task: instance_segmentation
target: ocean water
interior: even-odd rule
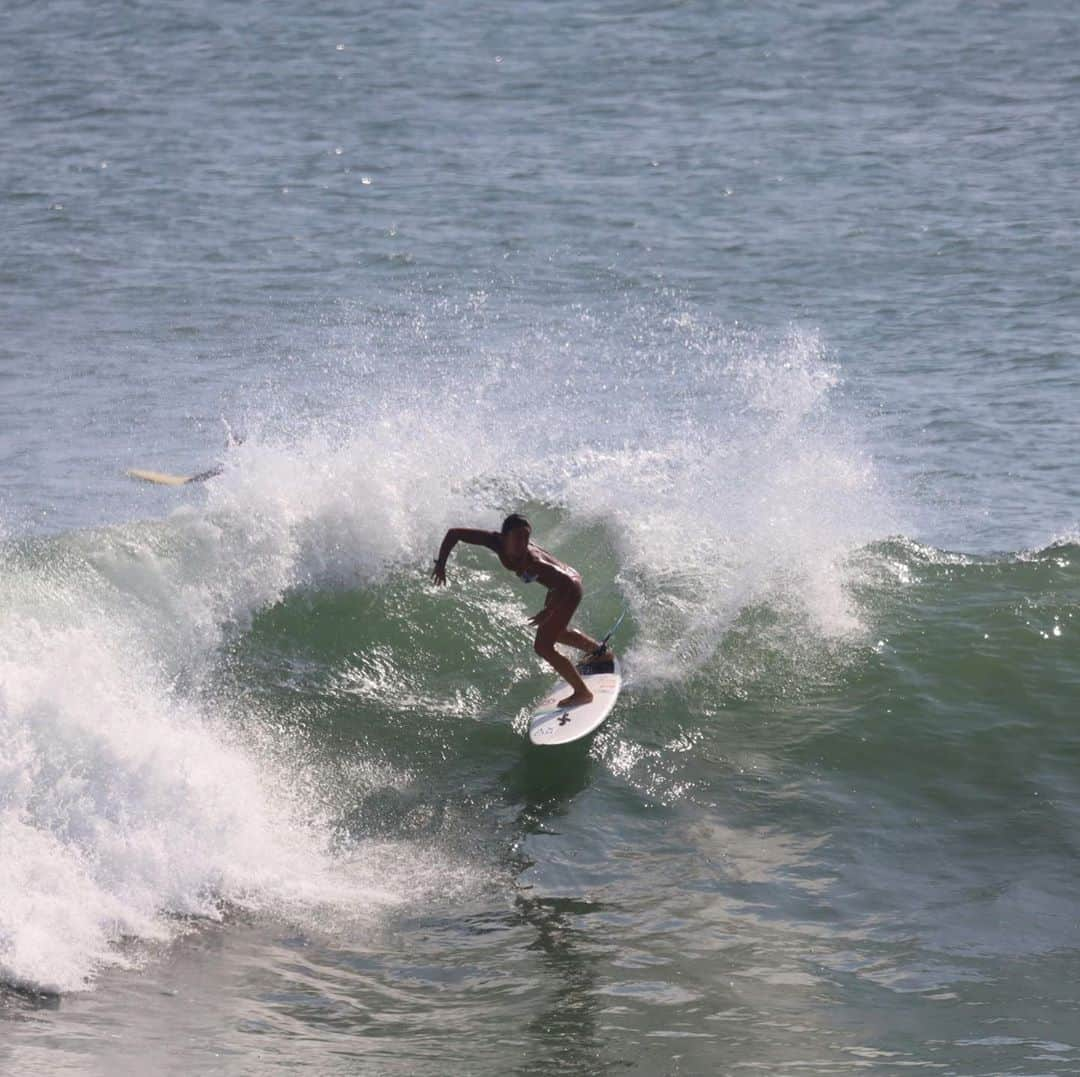
[[[1080,19],[1071,3],[764,3],[146,4],[8,3],[0,43],[0,1064],[3,1074],[355,1074],[1080,1073],[1080,353]],[[447,526],[495,526],[508,510],[528,513],[537,539],[584,574],[581,627],[600,633],[618,617],[627,688],[594,740],[561,752],[527,747],[523,718],[552,680],[532,651],[526,620],[540,600],[481,551],[458,548],[443,592],[426,575]],[[131,466],[190,474],[221,463],[214,480],[175,489],[131,482]]]

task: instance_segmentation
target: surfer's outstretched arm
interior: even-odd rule
[[[447,560],[454,547],[459,541],[470,544],[483,546],[498,551],[499,536],[497,532],[477,529],[459,528],[451,528],[445,535],[439,550],[432,573],[432,579],[438,587],[446,584],[446,576],[445,572]]]

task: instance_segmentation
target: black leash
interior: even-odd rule
[[[621,613],[607,633],[601,641],[599,647],[587,655],[587,661],[601,656],[605,652],[608,643],[618,629],[626,615],[627,611],[625,607]]]

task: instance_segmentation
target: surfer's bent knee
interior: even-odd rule
[[[554,641],[545,633],[541,630],[534,641],[534,651],[541,657],[546,659],[555,652]]]

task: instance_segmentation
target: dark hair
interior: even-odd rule
[[[501,526],[501,533],[504,537],[512,531],[522,528],[527,528],[531,530],[531,526],[528,520],[524,516],[514,513],[507,516],[504,520]]]

